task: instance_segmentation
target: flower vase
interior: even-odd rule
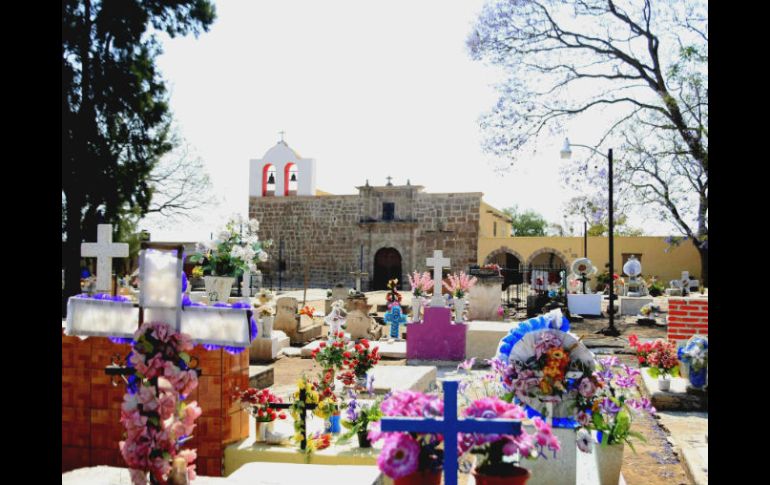
[[[216,302],[222,302],[227,303],[228,299],[230,296],[232,287],[235,282],[235,278],[231,277],[205,276],[204,278],[206,295],[208,296],[209,304],[212,304]]]
[[[393,479],[394,485],[441,485],[442,469],[438,470],[418,470],[409,475],[402,477]]]
[[[558,483],[571,484],[577,483],[577,441],[576,430],[572,428],[554,426],[553,422],[554,416],[554,402],[545,402],[545,412],[543,417],[546,422],[552,426],[552,432],[562,446],[558,452],[542,450],[547,455],[536,460],[521,460],[521,465],[532,473],[527,485],[550,485]]]
[[[700,370],[696,371],[689,367],[688,373],[688,377],[691,387],[698,389],[702,389],[706,387],[708,383],[707,367],[703,366]]]
[[[255,424],[255,442],[260,443],[265,442],[268,431],[272,433],[274,425],[274,421],[266,422],[257,420]]]
[[[367,387],[367,376],[365,373],[362,377],[357,375],[355,379],[355,390],[360,391],[365,391]]]
[[[335,434],[339,434],[341,431],[340,418],[340,414],[334,414],[331,416],[329,416],[328,420],[325,421],[325,431],[329,433]]]
[[[623,459],[624,445],[623,443],[609,445],[605,444],[595,445],[594,450],[599,478],[599,485],[618,485],[620,476]]]
[[[670,378],[666,375],[658,378],[658,383],[660,391],[669,392],[670,388],[670,382],[671,384]]]
[[[512,468],[513,472],[509,475],[502,476],[488,475],[481,473],[480,474],[476,468],[472,472],[476,485],[525,485],[529,479],[533,474],[525,468],[514,466]]]
[[[412,309],[412,317],[411,322],[413,323],[420,322],[420,312],[422,305],[422,296],[413,296],[411,305]]]
[[[454,302],[455,314],[455,322],[464,322],[464,316],[465,304],[465,300],[461,298],[456,298]]]
[[[357,434],[359,446],[361,448],[371,448],[371,442],[368,437],[368,430],[364,429],[364,430],[358,432]]]
[[[274,316],[265,316],[259,321],[261,322],[262,330],[261,334],[259,336],[263,338],[271,338],[274,322]]]

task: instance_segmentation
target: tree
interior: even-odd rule
[[[96,0],[64,0],[62,11],[62,199],[64,208],[63,263],[66,279],[64,297],[79,292],[79,246],[85,237],[94,237],[96,223],[101,218],[116,225],[125,213],[145,214],[151,207],[152,193],[150,176],[160,157],[172,149],[169,137],[170,118],[165,85],[155,67],[155,60],[161,51],[156,35],[162,30],[172,37],[206,31],[215,18],[214,6],[207,0],[161,0],[105,2]]]
[[[597,197],[595,193],[590,196],[586,195],[573,197],[567,203],[565,209],[565,216],[577,216],[587,223],[587,236],[608,236],[609,232],[609,220],[607,207],[608,203],[605,197]],[[613,218],[614,228],[614,234],[624,236],[639,236],[644,235],[644,230],[630,226],[628,222],[628,215],[619,209],[621,204],[614,204]]]
[[[502,96],[492,110],[481,118],[480,123],[485,135],[483,149],[506,160],[510,166],[524,147],[534,143],[541,134],[558,132],[565,120],[599,110],[607,115],[607,130],[596,145],[597,150],[613,136],[625,140],[620,151],[629,150],[619,160],[617,173],[620,180],[637,182],[638,176],[645,180],[628,186],[629,194],[635,196],[637,204],[658,205],[681,231],[692,240],[701,255],[704,282],[707,282],[708,92],[708,27],[705,1],[686,0],[679,2],[592,0],[494,0],[485,5],[466,43],[473,58],[501,66],[508,77],[499,87]],[[675,181],[665,178],[665,168],[678,164],[683,174]],[[702,201],[691,219],[684,216],[692,196]],[[677,192],[687,191],[688,197],[674,197],[666,189],[675,187]],[[702,186],[701,192],[688,190],[688,185]]]
[[[514,236],[545,236],[548,223],[540,214],[532,210],[528,210],[520,212],[516,205],[502,210],[512,219],[512,230]]]

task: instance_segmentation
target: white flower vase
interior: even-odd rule
[[[218,302],[222,302],[226,303],[231,294],[231,290],[235,282],[235,277],[204,276],[205,287],[205,291],[208,297],[209,305]]]
[[[261,324],[261,332],[259,337],[266,338],[271,338],[274,322],[274,316],[265,316],[260,320]]]
[[[662,376],[658,378],[658,383],[660,391],[669,392],[670,390],[671,379],[667,376]]]
[[[624,443],[619,444],[603,445],[595,445],[594,450],[600,485],[618,485],[622,466],[624,449]]]
[[[573,485],[577,483],[577,433],[575,429],[565,428],[552,428],[552,432],[559,441],[561,449],[557,452],[545,450],[547,460],[542,457],[535,460],[521,460],[521,466],[531,471],[532,475],[526,485],[549,485],[558,484]],[[545,403],[545,421],[553,425],[553,403]],[[529,432],[534,433],[534,426],[530,426]]]
[[[455,322],[464,322],[464,315],[465,307],[466,303],[464,299],[460,298],[456,298],[454,301],[455,315]]]
[[[261,443],[266,441],[268,432],[271,433],[273,432],[274,422],[264,422],[256,421],[255,430],[255,442]]]
[[[412,318],[411,322],[420,322],[420,312],[422,305],[422,297],[418,296],[413,296],[411,305],[412,309]]]

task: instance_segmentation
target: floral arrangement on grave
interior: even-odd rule
[[[133,485],[142,485],[149,484],[166,484],[175,457],[183,457],[187,463],[187,473],[190,480],[195,479],[196,450],[180,450],[181,445],[190,438],[195,427],[195,421],[202,412],[196,401],[185,403],[184,399],[198,386],[197,373],[188,366],[191,358],[188,352],[194,347],[189,335],[175,332],[169,324],[156,322],[146,322],[135,332],[129,364],[136,371],[128,380],[127,392],[124,396],[120,420],[126,429],[126,439],[119,443],[120,451],[128,466]]]
[[[657,339],[653,342],[639,343],[637,335],[631,335],[629,339],[629,343],[631,347],[636,349],[638,359],[641,365],[649,367],[648,371],[651,376],[666,379],[670,376],[679,376],[676,343],[662,339]]]
[[[470,276],[461,271],[459,275],[453,274],[448,275],[447,279],[443,282],[443,286],[451,293],[454,298],[459,299],[463,299],[471,288],[477,283],[478,279]]]
[[[258,274],[257,263],[268,261],[268,255],[265,249],[270,247],[272,241],[260,241],[258,235],[259,223],[256,219],[252,219],[247,222],[239,217],[227,221],[224,229],[220,231],[216,239],[199,244],[199,251],[190,257],[190,261],[194,263],[202,263],[203,269],[210,274],[216,276],[229,276],[239,278],[246,270],[254,274]],[[244,227],[247,234],[242,234]]]
[[[392,279],[388,281],[387,287],[389,291],[386,295],[386,300],[389,307],[395,303],[401,304],[402,299],[402,295],[398,292],[397,288],[398,284],[398,279]]]
[[[342,425],[347,431],[338,438],[337,443],[340,444],[347,442],[354,436],[358,436],[359,447],[363,448],[367,448],[371,447],[371,443],[368,437],[368,428],[370,423],[374,423],[379,421],[383,415],[381,408],[383,397],[376,398],[373,402],[361,404],[354,396],[348,402],[347,407],[342,420]]]
[[[708,383],[708,376],[707,372],[708,362],[708,340],[699,336],[692,336],[685,346],[681,347],[678,351],[678,357],[687,376],[692,386],[698,389],[706,387]]]
[[[367,339],[362,339],[352,348],[343,352],[343,371],[336,378],[342,381],[345,385],[350,386],[356,384],[362,388],[365,386],[367,372],[375,366],[382,359],[378,352],[380,347],[372,347]]]
[[[194,278],[202,278],[204,275],[204,270],[202,266],[194,266],[191,272],[191,276]]]
[[[299,316],[300,315],[306,315],[310,318],[312,319],[315,312],[315,308],[309,305],[306,305],[298,311]]]
[[[297,383],[298,387],[294,394],[294,398],[290,408],[290,412],[294,421],[294,429],[295,433],[292,438],[299,446],[305,438],[306,430],[305,428],[306,424],[305,420],[307,405],[319,405],[320,397],[318,392],[313,384],[303,375]],[[331,443],[330,436],[326,433],[316,433],[307,437],[305,453],[309,454],[317,450],[321,450],[328,447]],[[304,390],[305,394],[305,400],[300,400],[300,393]]]
[[[256,307],[256,314],[261,318],[267,317],[271,317],[275,315],[275,309],[273,305],[269,304],[264,304]]]
[[[481,270],[496,271],[499,275],[501,270],[500,266],[496,264],[488,264],[480,267]]]
[[[377,459],[378,468],[386,475],[395,480],[419,473],[424,479],[422,483],[428,483],[431,477],[438,484],[442,468],[443,452],[439,447],[443,442],[441,435],[428,433],[404,432],[382,432],[379,428],[379,423],[372,423],[368,436],[372,443],[384,440],[382,449]],[[382,402],[381,409],[383,416],[395,416],[437,418],[443,416],[444,407],[443,402],[439,397],[413,391],[396,391]]]
[[[257,295],[260,302],[260,303],[265,304],[269,302],[273,297],[274,296],[272,292],[268,289],[266,288],[261,288],[259,291],[258,295]]]
[[[241,408],[247,410],[256,420],[255,425],[256,427],[255,434],[257,442],[265,441],[267,430],[272,431],[272,426],[275,420],[280,419],[286,419],[286,413],[277,411],[269,406],[273,403],[283,403],[282,399],[274,394],[268,389],[261,389],[249,388],[240,392],[237,388],[233,398],[240,404]]]
[[[642,372],[624,364],[620,365],[617,356],[597,360],[597,369],[594,375],[595,381],[590,382],[597,387],[589,399],[579,402],[577,420],[584,431],[597,430],[596,440],[603,446],[627,443],[635,451],[631,438],[646,441],[643,435],[630,429],[633,417],[642,413],[654,414],[656,411],[647,398],[637,397],[633,390],[636,386],[636,378]],[[579,435],[578,447],[581,451],[591,453],[593,441],[585,432]]]
[[[321,341],[318,347],[311,352],[311,357],[319,364],[322,369],[322,376],[319,382],[319,390],[326,398],[333,392],[335,372],[342,368],[345,359],[344,355],[348,345],[348,341],[343,332],[340,331],[336,334],[331,334],[329,341]]]
[[[413,271],[412,275],[408,275],[409,283],[410,283],[413,296],[418,297],[426,297],[432,291],[434,283],[428,271],[421,273]]]
[[[528,477],[531,473],[526,469],[513,464],[510,459],[518,463],[522,459],[536,459],[550,450],[554,454],[561,449],[559,441],[552,433],[551,426],[537,416],[532,420],[536,433],[530,434],[523,427],[519,436],[492,434],[461,433],[458,442],[459,450],[463,453],[469,452],[477,456],[476,465],[473,473],[479,483],[478,477]],[[461,414],[466,417],[492,419],[514,419],[524,421],[528,419],[526,411],[519,405],[507,402],[495,397],[486,397],[473,401]]]
[[[524,404],[531,415],[543,414],[566,419],[565,426],[574,424],[575,405],[579,399],[590,398],[589,390],[594,390],[595,386],[590,385],[594,368],[594,356],[577,337],[569,332],[569,322],[562,314],[559,308],[545,315],[522,322],[503,338],[498,350],[497,359],[506,365],[504,382],[514,397]]]
[[[233,399],[238,401],[241,407],[246,410],[259,422],[272,422],[278,419],[286,419],[286,414],[282,412],[278,413],[268,405],[272,403],[282,403],[283,399],[274,394],[267,388],[259,390],[254,388],[249,388],[242,391],[237,389]]]

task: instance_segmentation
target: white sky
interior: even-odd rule
[[[252,1],[221,0],[216,3],[217,18],[210,31],[197,38],[164,39],[164,52],[158,63],[171,92],[171,106],[181,133],[205,162],[219,205],[195,214],[196,221],[167,224],[146,221],[141,227],[151,231],[153,240],[205,240],[222,225],[229,214],[248,214],[248,160],[260,157],[279,140],[278,131],[286,130],[285,141],[302,156],[317,159],[317,188],[336,194],[355,194],[355,187],[369,179],[371,185],[384,185],[389,174],[395,183],[424,185],[427,192],[484,192],[484,200],[500,209],[516,204],[523,209],[534,209],[553,222],[562,221],[562,205],[570,196],[560,184],[559,154],[564,134],[542,142],[536,155],[524,157],[508,174],[499,175],[481,149],[477,118],[496,101],[494,70],[470,59],[463,44],[484,0],[392,0],[387,2],[274,0]],[[569,136],[574,143],[592,144],[601,135],[599,116],[571,124]],[[669,234],[664,226],[652,233]]]

